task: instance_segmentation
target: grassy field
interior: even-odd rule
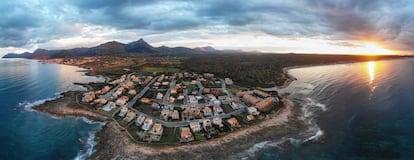
[[[177,72],[181,69],[176,68],[162,67],[144,67],[140,70],[144,72],[155,72],[164,73],[168,72],[172,73]]]

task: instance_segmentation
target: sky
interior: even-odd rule
[[[217,49],[225,49],[281,53],[324,53],[355,54],[409,54],[414,53],[414,1],[408,0],[278,0],[242,0],[213,0],[195,1],[184,0],[178,1],[144,0],[20,0],[0,1],[0,54],[12,52],[19,53],[27,51],[33,51],[38,48],[51,49],[64,49],[78,47],[89,47],[113,40],[126,43],[143,38],[153,46],[177,46],[194,47],[211,46]]]

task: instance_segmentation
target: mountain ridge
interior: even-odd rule
[[[126,44],[116,41],[110,41],[91,47],[85,47],[66,49],[61,49],[51,50],[39,48],[32,53],[26,52],[20,54],[16,53],[9,53],[2,57],[5,58],[54,58],[73,57],[104,56],[126,56],[146,54],[161,55],[168,55],[191,54],[202,54],[206,53],[219,52],[219,51],[210,46],[204,47],[191,48],[183,47],[168,47],[166,46],[154,47],[145,41],[144,39],[140,38],[139,40],[131,42]]]

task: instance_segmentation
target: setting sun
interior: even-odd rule
[[[395,54],[395,52],[390,50],[386,49],[378,44],[374,42],[367,42],[362,45],[362,46],[358,48],[358,53],[368,55],[388,55]]]

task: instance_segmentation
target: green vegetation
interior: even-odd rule
[[[286,67],[300,65],[308,65],[329,64],[343,62],[359,62],[395,58],[400,58],[400,56],[366,56],[344,55],[323,55],[301,54],[263,54],[241,53],[230,53],[226,54],[217,54],[191,55],[188,59],[184,60],[182,66],[184,70],[192,71],[201,73],[206,72],[212,73],[219,77],[228,77],[233,79],[237,83],[243,86],[254,87],[272,87],[276,85],[283,85],[288,77],[283,72],[283,68]]]
[[[232,109],[230,105],[226,104],[222,105],[223,110],[225,113],[229,113],[234,111],[234,109]]]
[[[167,73],[179,72],[179,69],[177,68],[161,67],[143,67],[141,70],[141,71],[146,72],[152,72]]]

